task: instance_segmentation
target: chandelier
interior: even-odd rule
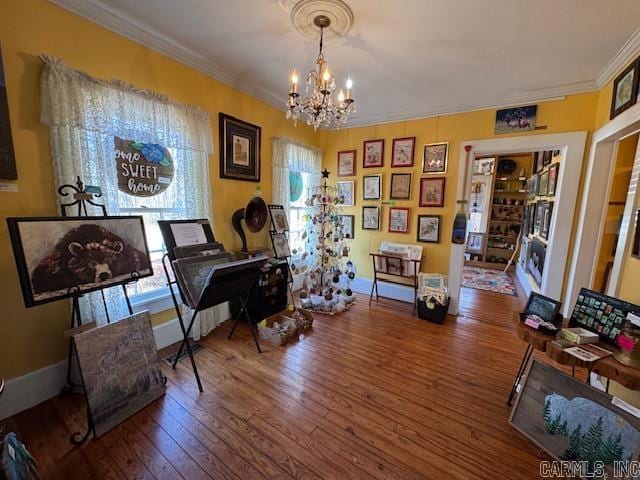
[[[328,65],[324,58],[323,49],[323,39],[324,29],[330,25],[330,19],[324,15],[317,15],[312,22],[320,29],[319,53],[316,59],[316,67],[307,74],[305,93],[306,95],[303,99],[298,92],[298,85],[299,79],[297,71],[294,69],[291,75],[291,84],[287,104],[286,119],[293,119],[295,125],[301,116],[306,119],[306,123],[314,128],[339,126],[346,123],[348,116],[356,111],[355,103],[352,97],[352,81],[349,77],[346,82],[346,92],[341,89],[338,94],[337,99],[332,95],[337,87],[334,75],[330,71]]]

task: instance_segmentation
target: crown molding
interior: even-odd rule
[[[625,43],[621,48],[602,70],[596,79],[597,86],[600,89],[606,85],[610,81],[625,67],[633,60],[637,57],[640,51],[640,28],[638,28],[630,38]]]
[[[200,54],[154,30],[145,25],[129,19],[125,19],[98,0],[48,0],[49,2],[89,20],[111,31],[195,69],[223,83],[239,90],[251,96],[276,108],[284,110],[285,100],[284,98],[265,89],[259,85],[236,78],[228,74],[221,67]]]
[[[109,30],[193,68],[223,83],[241,91],[284,112],[285,98],[277,93],[268,90],[256,83],[234,77],[225,72],[223,68],[200,54],[139,22],[123,18],[99,0],[48,0],[49,2],[87,19]],[[425,105],[408,109],[389,112],[382,112],[369,115],[354,115],[346,128],[379,124],[488,109],[499,108],[558,99],[568,95],[598,90],[605,85],[640,52],[640,27],[600,73],[596,79],[577,83],[523,92],[482,102],[463,102],[446,105]]]

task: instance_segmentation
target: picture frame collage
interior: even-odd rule
[[[387,191],[384,184],[384,173],[367,173],[362,176],[362,189],[361,198],[363,202],[386,202],[385,197],[389,200],[388,225],[387,230],[391,233],[409,233],[411,207],[396,206],[394,201],[412,201],[414,172],[410,171],[392,171]],[[425,143],[422,152],[422,163],[420,174],[426,176],[419,179],[419,193],[418,204],[419,208],[444,207],[449,142]],[[358,152],[355,148],[337,152],[337,176],[341,178],[335,184],[344,200],[342,206],[351,207],[356,205],[356,179],[342,179],[342,177],[356,177]],[[401,137],[392,139],[391,156],[391,168],[414,168],[415,164],[416,137]],[[439,243],[442,215],[419,214],[417,218],[417,241],[428,243]],[[362,160],[362,168],[384,168],[385,139],[373,139],[363,141]],[[361,215],[363,230],[382,230],[382,205],[363,205]]]

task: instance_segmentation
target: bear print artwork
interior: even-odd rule
[[[13,218],[7,219],[25,302],[27,307],[106,287],[129,282],[133,279],[149,276],[153,274],[146,241],[142,217],[127,216],[123,217],[85,217]]]

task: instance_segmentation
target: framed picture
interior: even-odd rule
[[[546,254],[546,245],[536,237],[533,237],[530,246],[530,253],[527,265],[527,269],[534,279],[534,280],[540,288],[542,285],[542,279],[544,270]]]
[[[403,263],[401,258],[391,257],[385,257],[386,265],[386,272],[393,275],[403,275]]]
[[[419,207],[443,207],[444,205],[445,184],[446,178],[444,177],[439,177],[435,178],[420,178],[420,192]]]
[[[176,259],[175,251],[177,247],[184,247],[211,243],[215,243],[215,239],[212,228],[208,219],[182,219],[180,220],[158,220],[158,226],[164,242],[169,259],[172,261]]]
[[[485,233],[479,233],[469,232],[467,235],[467,240],[466,251],[473,253],[482,253],[484,249],[484,245]]]
[[[537,185],[538,175],[534,175],[526,180],[526,185],[525,190],[527,194],[528,197],[531,198],[535,196],[537,192]]]
[[[391,180],[390,199],[394,199],[403,200],[410,199],[411,194],[412,174],[410,173],[391,173]]]
[[[479,159],[474,159],[473,164],[473,175],[492,175],[494,171],[495,167],[495,158],[481,158]]]
[[[636,103],[638,91],[638,78],[640,71],[639,60],[637,59],[630,65],[614,80],[610,119],[612,119]]]
[[[384,139],[380,139],[378,140],[374,140],[364,141],[363,148],[363,167],[365,168],[382,167],[384,159]]]
[[[83,293],[130,282],[135,279],[153,275],[142,216],[114,216],[110,217],[42,217],[6,218],[26,308],[70,297],[78,293]]]
[[[541,196],[546,196],[548,192],[549,172],[549,170],[545,170],[539,175],[538,188],[538,195]]]
[[[162,373],[149,313],[144,311],[127,318],[78,333],[72,337],[77,354],[81,376],[96,438],[101,436],[161,396],[165,394],[165,379]]]
[[[540,230],[540,236],[546,240],[550,234],[550,227],[554,202],[544,202],[542,210],[542,214]]]
[[[444,275],[435,273],[424,273],[420,272],[418,275],[418,286],[419,290],[428,289],[436,289],[441,290],[446,288],[446,278]]]
[[[534,234],[535,232],[535,223],[537,211],[537,203],[530,203],[529,206],[528,216],[527,221],[529,222],[527,230],[528,234]]]
[[[233,260],[231,253],[223,251],[218,253],[199,256],[192,256],[178,259],[172,262],[180,292],[184,302],[192,308],[196,308],[198,302],[212,270],[228,264]]]
[[[496,112],[495,128],[494,133],[499,134],[527,131],[535,130],[537,113],[537,105],[530,105],[530,106],[502,109]]]
[[[274,250],[274,254],[276,258],[285,258],[291,256],[291,251],[289,245],[288,239],[285,233],[281,233],[272,235],[272,241]]]
[[[439,215],[418,215],[418,220],[417,241],[429,243],[439,243],[440,237],[440,226],[442,217]]]
[[[415,137],[407,137],[405,138],[401,138],[393,139],[392,146],[392,156],[391,167],[410,167],[414,165]]]
[[[444,142],[440,143],[424,144],[423,157],[423,161],[422,174],[443,174],[447,172],[448,150],[448,142]]]
[[[260,181],[261,147],[261,127],[243,121],[221,112],[219,116],[220,154],[220,177],[230,179],[258,182]]]
[[[531,292],[524,310],[524,312],[534,314],[539,316],[545,321],[553,323],[562,303],[555,300],[535,292]]]
[[[380,200],[382,197],[382,174],[376,174],[374,175],[367,175],[363,176],[363,200]]]
[[[588,464],[592,473],[595,464],[601,465],[602,472],[595,475],[600,478],[614,478],[614,462],[637,461],[640,456],[640,419],[617,406],[612,396],[534,358],[529,364],[520,393],[509,419],[511,425],[556,460],[569,460],[583,465]]]
[[[3,71],[2,52],[0,47],[0,179],[14,180],[18,178],[17,173],[17,169],[14,151],[8,105],[8,96],[5,83],[5,76]]]
[[[636,221],[631,255],[636,258],[640,258],[640,209],[638,209],[636,213]]]
[[[546,167],[550,165],[552,161],[553,153],[553,151],[549,150],[543,152],[543,167]]]
[[[363,230],[380,230],[380,208],[375,206],[362,206],[362,226]]]
[[[410,208],[392,207],[389,210],[389,224],[388,231],[395,233],[408,233],[409,214]]]
[[[558,179],[559,167],[559,163],[553,163],[549,168],[549,173],[547,189],[547,196],[555,196]]]
[[[337,157],[337,176],[354,176],[356,173],[356,150],[350,150],[346,151],[342,151],[338,152]]]
[[[285,232],[289,230],[288,221],[283,205],[275,205],[269,204],[268,207],[270,213],[271,219],[271,225],[272,231],[277,233],[281,233]]]
[[[335,183],[339,197],[343,198],[342,206],[353,206],[355,203],[355,181],[339,181]]]
[[[544,215],[545,206],[546,202],[541,200],[536,203],[534,225],[533,234],[539,235],[541,231],[542,225],[542,219]]]
[[[355,215],[337,215],[338,224],[341,225],[343,234],[344,234],[345,238],[350,239],[354,239],[355,223]]]

